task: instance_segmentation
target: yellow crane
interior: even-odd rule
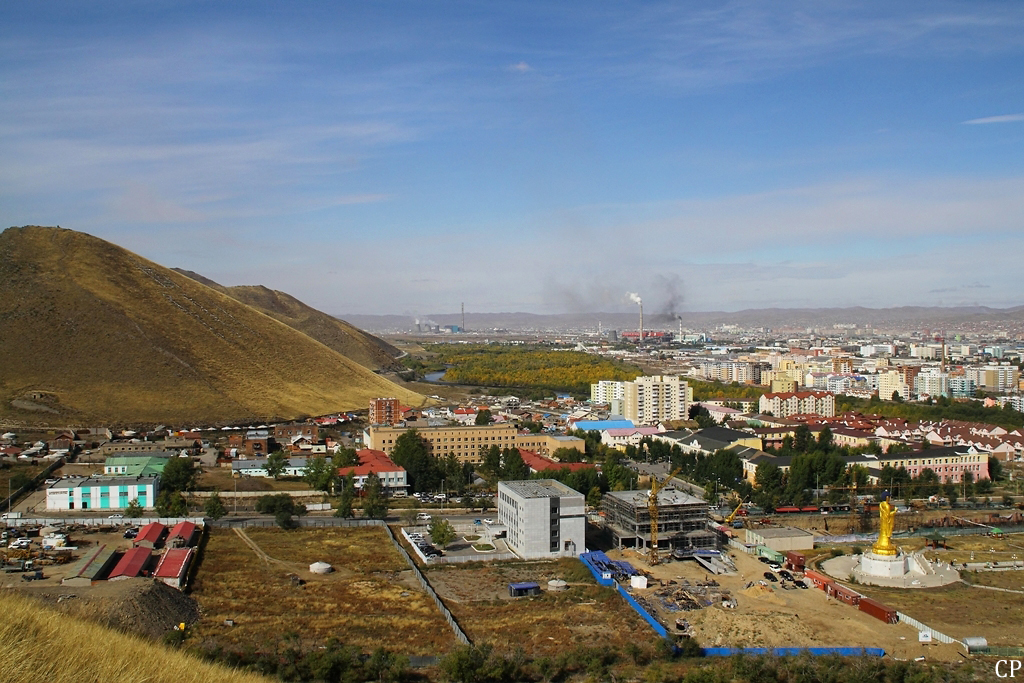
[[[724,521],[724,525],[729,526],[731,525],[734,519],[745,502],[741,500],[740,502],[730,515],[727,516]]]
[[[660,560],[658,553],[658,511],[657,494],[667,483],[681,471],[682,467],[678,467],[669,474],[664,480],[660,482],[652,475],[651,482],[651,487],[648,500],[648,504],[650,521],[650,548],[648,556],[648,565],[653,566],[659,564]]]

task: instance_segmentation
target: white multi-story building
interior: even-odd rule
[[[1012,365],[988,365],[981,367],[965,368],[966,379],[975,381],[976,386],[1001,392],[1016,391],[1020,377],[1020,373],[1017,367]]]
[[[103,476],[79,477],[64,477],[47,487],[46,510],[119,510],[127,508],[130,502],[137,499],[142,508],[153,509],[159,490],[159,475],[142,475],[133,477]]]
[[[690,405],[692,401],[692,388],[678,376],[639,376],[634,382],[625,382],[624,408],[623,417],[639,425],[653,425],[665,420],[674,420],[687,419]]]
[[[618,399],[623,399],[625,390],[624,386],[626,382],[603,380],[591,385],[591,402],[597,404],[606,404]]]
[[[759,402],[759,412],[764,413],[770,413],[774,416],[783,418],[799,414],[814,414],[832,418],[835,414],[835,402],[834,395],[828,392],[810,391],[800,392],[770,393],[762,395]]]
[[[585,498],[582,494],[555,480],[542,479],[522,481],[504,481],[498,483],[497,506],[498,522],[507,528],[507,543],[510,549],[524,559],[562,557],[575,557],[585,551]]]
[[[924,372],[917,375],[914,380],[914,389],[917,396],[926,395],[933,397],[942,396],[949,396],[949,377],[948,373],[936,372]]]
[[[953,398],[970,398],[974,396],[977,389],[977,385],[975,381],[962,376],[954,376],[949,379],[949,387],[950,393]]]

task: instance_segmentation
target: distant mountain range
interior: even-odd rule
[[[686,312],[671,314],[645,312],[645,328],[675,330],[681,322],[685,330],[710,330],[722,325],[736,325],[742,328],[800,329],[809,328],[825,329],[844,324],[887,329],[908,328],[951,329],[985,323],[1024,323],[1024,306],[1001,309],[982,306],[962,307],[932,307],[783,309],[779,308],[755,309],[732,312]],[[471,331],[485,331],[500,329],[512,331],[594,329],[600,323],[604,329],[637,329],[639,322],[638,312],[604,312],[559,314],[505,313],[470,313],[465,314],[466,327]],[[342,314],[336,315],[358,327],[380,333],[414,330],[416,319],[423,325],[461,325],[462,317],[460,313],[419,316]]]
[[[93,422],[127,424],[161,423],[180,424],[291,418],[366,407],[371,397],[395,396],[407,404],[419,405],[424,399],[372,371],[392,363],[393,347],[308,307],[288,295],[259,287],[229,288],[178,273],[96,237],[65,229],[31,226],[0,232],[0,420],[29,423],[88,424]]]

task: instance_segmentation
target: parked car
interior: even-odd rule
[[[491,518],[485,518],[483,521],[485,522],[483,523],[489,525],[494,524],[494,520]]]
[[[29,549],[31,546],[31,540],[27,538],[20,538],[11,542],[8,546],[9,549]]]
[[[416,517],[417,521],[429,521],[433,518],[429,513],[419,512]]]
[[[123,538],[128,539],[133,539],[137,537],[139,530],[136,528],[129,528],[123,533]]]
[[[763,576],[768,580],[772,582],[778,582],[778,579],[774,573],[770,572],[764,572]]]
[[[788,571],[783,569],[778,571],[780,577],[786,580],[793,580],[793,575]]]
[[[124,515],[120,513],[113,513],[115,514],[108,515],[108,519],[121,519],[125,516]]]
[[[767,564],[771,562],[772,561],[768,558],[763,556],[758,557],[758,559],[761,563]]]
[[[771,569],[775,571],[780,571],[782,566],[775,562],[769,562],[768,564]]]
[[[793,582],[798,588],[804,589],[808,589],[810,587],[802,580],[798,579]]]

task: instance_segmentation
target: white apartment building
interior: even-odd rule
[[[926,395],[933,397],[942,396],[949,396],[949,377],[948,373],[937,372],[919,373],[914,380],[914,389],[917,396]]]
[[[625,393],[624,383],[626,382],[603,380],[591,385],[591,402],[597,404],[603,404],[610,403],[614,400],[619,400],[624,399]]]
[[[625,391],[623,417],[639,425],[653,425],[665,420],[674,420],[687,419],[690,405],[693,399],[692,388],[678,376],[639,376],[634,382],[625,382]]]
[[[966,379],[975,381],[976,386],[1000,392],[1007,392],[1016,390],[1020,379],[1020,373],[1017,367],[1012,365],[986,365],[988,366],[965,368]]]
[[[809,391],[801,392],[768,393],[761,396],[759,403],[759,412],[764,413],[770,413],[774,416],[783,418],[799,414],[814,414],[832,418],[835,414],[835,402],[834,395],[827,392]]]
[[[553,479],[498,482],[497,513],[499,523],[507,528],[507,544],[516,554],[525,559],[561,557],[575,557],[586,550],[585,541],[585,500],[584,495]]]

